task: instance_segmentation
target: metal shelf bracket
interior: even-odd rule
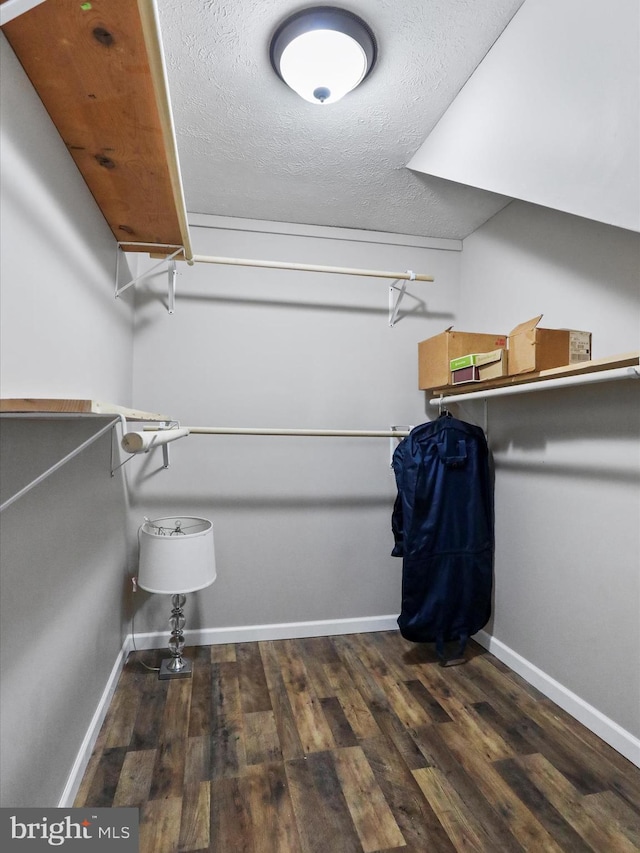
[[[390,438],[389,443],[390,447],[389,464],[390,471],[393,472],[393,458],[394,452],[397,447],[399,442],[408,435],[414,427],[413,425],[392,425],[389,429],[393,432],[398,432],[398,436]]]
[[[176,277],[177,273],[175,257],[183,252],[183,247],[179,247],[172,253],[168,255],[150,268],[137,276],[121,287],[118,286],[119,275],[120,247],[118,247],[117,263],[116,268],[116,275],[115,298],[119,298],[123,293],[143,278],[147,277],[164,263],[168,263],[168,313],[173,314],[175,310]]]
[[[397,283],[391,284],[389,291],[389,326],[393,328],[398,319],[400,305],[406,292],[407,282],[406,278],[399,287]],[[408,276],[408,280],[412,281],[416,280],[416,274],[411,270],[407,270]]]

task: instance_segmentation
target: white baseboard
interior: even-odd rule
[[[506,645],[483,630],[473,636],[477,642],[524,679],[635,765],[640,767],[640,740],[608,717]]]
[[[64,789],[58,804],[58,808],[71,808],[76,796],[106,715],[129,652],[128,647],[129,637],[127,637],[115,661],[99,702],[78,752]]]
[[[397,615],[299,622],[216,628],[197,630],[184,630],[186,645],[215,645],[219,644],[271,640],[292,639],[319,636],[332,636],[344,634],[396,630],[397,626]],[[167,647],[168,632],[141,633],[129,638],[130,649],[136,648],[140,650]]]

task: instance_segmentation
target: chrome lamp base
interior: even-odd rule
[[[170,621],[171,634],[168,646],[172,657],[162,660],[158,677],[162,680],[188,677],[192,675],[192,662],[182,657],[182,653],[185,643],[183,633],[185,622],[183,610],[186,599],[185,594],[173,594],[172,599],[172,608]]]
[[[175,658],[168,658],[162,660],[158,676],[159,679],[163,680],[176,678],[191,677],[192,673],[192,664],[190,660],[182,658],[179,659],[182,665],[179,669],[172,668],[175,663]]]

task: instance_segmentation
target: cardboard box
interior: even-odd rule
[[[479,359],[477,363],[480,379],[482,381],[488,380],[508,375],[508,353],[506,349],[499,349],[489,353],[479,354]]]
[[[479,368],[474,365],[464,366],[451,371],[451,381],[453,385],[461,384],[480,381]]]
[[[543,315],[539,315],[513,328],[509,336],[509,375],[536,372],[590,360],[591,356],[591,333],[587,332],[567,329],[545,329],[537,326]]]
[[[501,349],[497,349],[490,352],[484,353],[473,353],[450,360],[450,367],[452,374],[466,367],[475,366],[478,368],[478,381],[482,381],[507,375],[507,350]],[[452,384],[460,384],[454,380]]]
[[[443,332],[418,344],[419,370],[419,389],[428,390],[449,385],[451,381],[450,363],[452,359],[472,353],[481,353],[498,349],[507,349],[507,339],[506,335],[471,333],[455,331],[450,327]]]
[[[471,366],[476,366],[477,354],[468,354],[451,360],[450,361],[450,369],[452,373],[458,370]]]

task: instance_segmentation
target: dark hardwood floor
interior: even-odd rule
[[[542,851],[625,853],[640,850],[640,771],[473,642],[463,666],[441,668],[430,646],[408,644],[396,631],[379,633],[189,648],[194,665],[193,678],[163,681],[141,664],[158,665],[165,652],[142,652],[128,660],[74,805],[140,807],[140,853],[386,853],[398,849],[407,853]]]

